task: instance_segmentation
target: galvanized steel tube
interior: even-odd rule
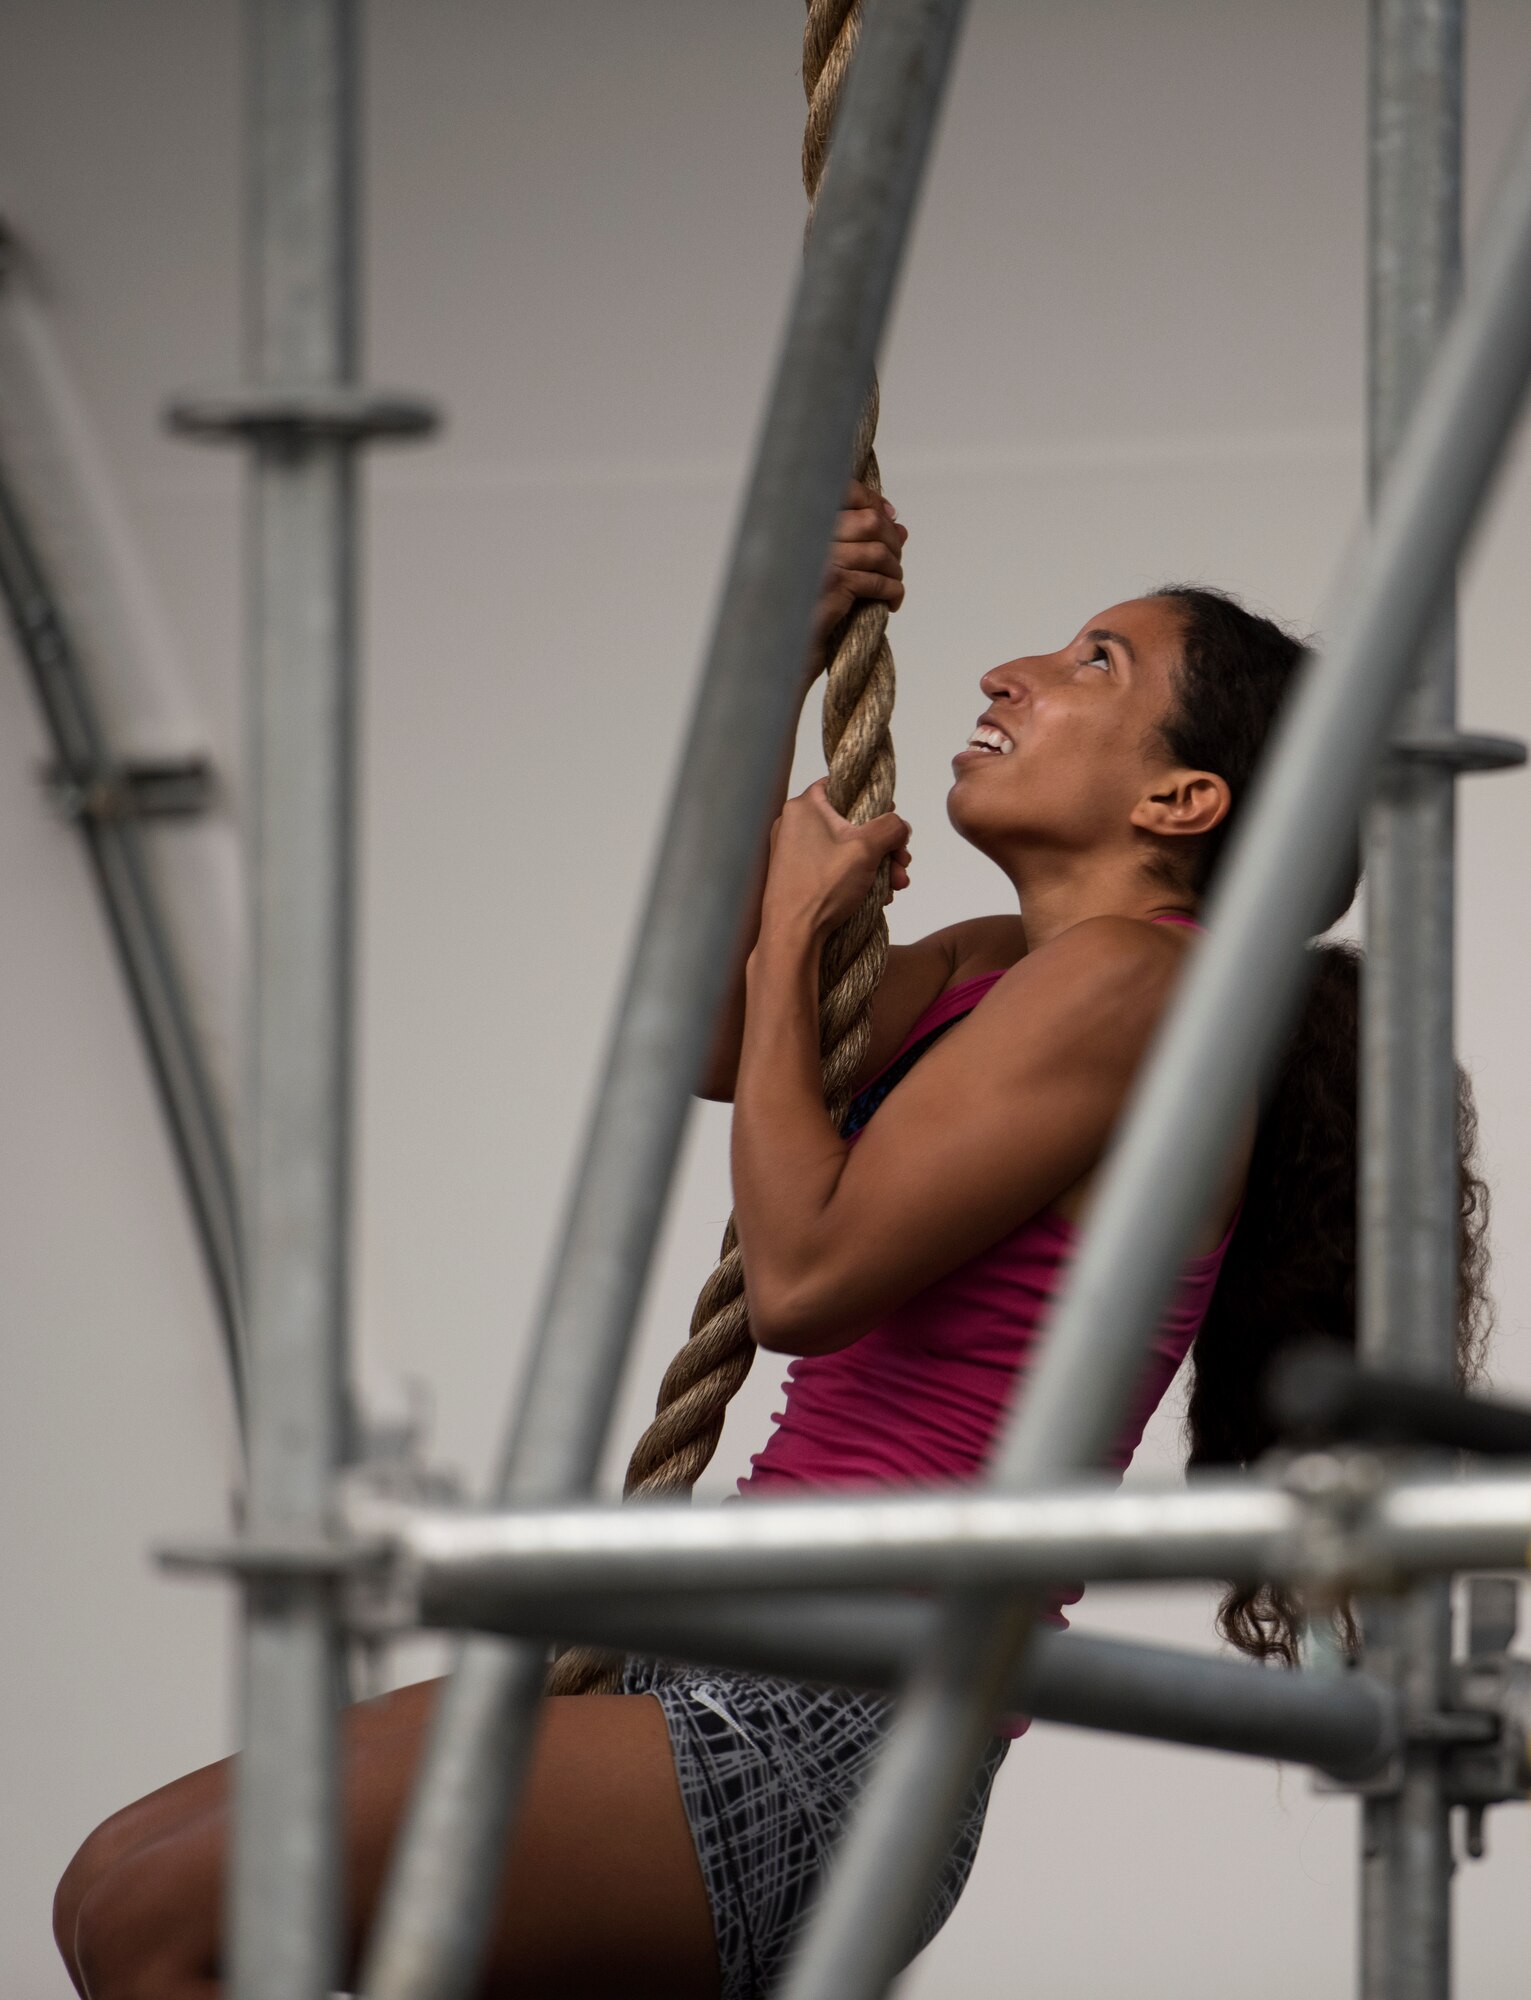
[[[1441,763],[1384,759],[1366,826],[1366,959],[1362,995],[1359,1347],[1368,1361],[1431,1381],[1452,1382],[1456,1315],[1458,1204],[1453,1014],[1455,771]],[[1368,126],[1368,482],[1379,494],[1459,293],[1461,276],[1462,0],[1371,0]],[[1445,2000],[1450,1986],[1451,1836],[1444,1749],[1421,1733],[1406,1747],[1398,1792],[1363,1802],[1361,2000]],[[1402,1601],[1372,1600],[1364,1609],[1369,1656],[1417,1720],[1432,1718],[1450,1700],[1451,1606],[1449,1577],[1419,1582]],[[1448,589],[1398,708],[1395,729],[1403,738],[1450,732],[1455,726],[1455,605]]]
[[[242,1291],[236,1198],[223,1115],[212,1083],[170,933],[151,877],[141,829],[133,819],[85,811],[77,820],[181,1174],[218,1316],[240,1432],[245,1420]],[[82,661],[25,523],[18,495],[0,463],[0,589],[44,715],[60,780],[82,795],[121,776]]]
[[[666,829],[549,1288],[538,1319],[529,1380],[504,1464],[500,1491],[519,1499],[565,1497],[593,1479],[683,1130],[717,1008],[806,649],[820,573],[960,18],[963,0],[882,0],[870,11],[845,96]],[[457,2000],[471,1989],[542,1682],[542,1649],[472,1641],[464,1649],[443,1702],[362,1983],[371,2000]]]
[[[1068,1578],[1250,1575],[1282,1563],[1303,1518],[1295,1496],[1257,1481],[1222,1478],[1188,1487],[1120,1489],[1100,1479],[1036,1494],[1006,1495],[966,1490],[847,1499],[828,1497],[705,1507],[653,1502],[640,1509],[590,1506],[480,1513],[374,1505],[358,1509],[352,1524],[363,1541],[381,1535],[393,1546],[427,1623],[452,1623],[469,1605],[517,1595],[546,1600],[605,1592],[911,1588],[1045,1584]],[[1531,1481],[1511,1481],[1512,1504],[1531,1497]]]
[[[349,1195],[354,619],[352,444],[337,438],[295,437],[253,442],[246,795],[254,949],[249,1088],[242,1138],[242,1205],[249,1291],[250,1426],[246,1526],[249,1535],[314,1539],[330,1528],[333,1475],[343,1452]],[[318,2000],[337,1985],[340,1936],[335,1701],[342,1642],[333,1585],[313,1579],[253,1580],[245,1586],[244,1751],[236,1778],[230,1985],[236,2000]],[[351,0],[249,0],[250,235],[248,373],[254,382],[326,386],[354,375],[355,237],[352,168],[356,28]]]
[[[1343,1779],[1368,1776],[1388,1760],[1400,1740],[1391,1692],[1365,1674],[1274,1673],[1216,1656],[1049,1629],[1041,1631],[1006,1687],[1006,1707],[1041,1720],[1235,1754],[1307,1763]],[[483,1629],[607,1646],[654,1657],[835,1684],[895,1690],[928,1640],[940,1607],[904,1595],[801,1595],[680,1597],[648,1592],[575,1602],[500,1600],[479,1620]]]
[[[1226,1474],[1163,1487],[1120,1488],[1099,1477],[1033,1493],[1005,1494],[965,1489],[859,1498],[822,1497],[706,1507],[651,1503],[640,1510],[593,1504],[477,1512],[359,1499],[349,1520],[357,1545],[373,1550],[427,1624],[494,1623],[496,1605],[516,1601],[590,1603],[609,1593],[701,1594],[833,1589],[844,1591],[959,1587],[1009,1591],[1070,1578],[1127,1581],[1173,1578],[1301,1577],[1315,1562],[1308,1500],[1253,1476]],[[1407,1575],[1442,1568],[1524,1568],[1531,1514],[1531,1469],[1521,1464],[1465,1477],[1387,1478],[1379,1467],[1375,1492],[1354,1489],[1341,1468],[1335,1492],[1345,1531],[1325,1539],[1351,1574]]]

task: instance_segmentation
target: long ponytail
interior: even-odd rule
[[[1326,940],[1309,946],[1317,961],[1309,994],[1262,1104],[1243,1206],[1206,1319],[1194,1344],[1186,1431],[1189,1465],[1250,1465],[1275,1441],[1263,1407],[1263,1382],[1278,1351],[1318,1335],[1353,1348],[1356,1339],[1359,1017],[1361,954],[1351,945]],[[1218,591],[1174,585],[1158,594],[1174,600],[1184,619],[1177,705],[1159,731],[1174,760],[1227,778],[1235,809],[1192,856],[1191,889],[1204,889],[1303,649],[1301,642]],[[1459,1379],[1469,1382],[1481,1367],[1491,1321],[1486,1288],[1488,1191],[1476,1168],[1477,1119],[1469,1079],[1458,1066],[1459,1252],[1457,1355]],[[1232,1589],[1219,1606],[1218,1627],[1232,1644],[1257,1658],[1296,1664],[1301,1607],[1285,1588],[1266,1584]],[[1357,866],[1351,869],[1330,921],[1342,915],[1356,888]],[[1157,863],[1165,874],[1184,861],[1167,852]]]

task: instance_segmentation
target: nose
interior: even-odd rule
[[[992,701],[1003,699],[1020,699],[1030,691],[1030,677],[1027,670],[1033,663],[1024,659],[1016,659],[999,664],[980,676],[980,690]]]

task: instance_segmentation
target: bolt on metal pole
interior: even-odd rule
[[[1430,1380],[1454,1379],[1458,1203],[1453,1015],[1455,771],[1445,762],[1385,759],[1365,825],[1366,955],[1362,989],[1359,1347],[1368,1361]],[[1461,0],[1372,0],[1369,8],[1367,442],[1369,491],[1376,500],[1460,291],[1463,13]],[[1451,1826],[1444,1745],[1416,1739],[1406,1744],[1397,1792],[1363,1802],[1360,1945],[1362,2000],[1444,2000],[1450,1989]],[[1372,1600],[1364,1609],[1369,1653],[1402,1700],[1406,1728],[1446,1707],[1450,1695],[1451,1583],[1443,1576],[1422,1581],[1394,1601]],[[1446,593],[1396,715],[1403,738],[1451,733],[1455,725],[1455,600]]]
[[[587,1489],[595,1473],[690,1103],[714,1018],[808,639],[818,582],[947,73],[964,0],[882,0],[870,10],[850,77],[764,423],[675,794],[551,1279],[536,1327],[529,1380],[498,1484],[503,1497],[524,1501],[567,1497]],[[458,2000],[472,1989],[540,1700],[545,1649],[481,1639],[466,1642],[441,1704],[360,1984],[370,2000]]]
[[[1267,756],[1211,904],[1209,932],[1131,1099],[1093,1217],[998,1460],[999,1483],[1030,1488],[1101,1459],[1129,1404],[1147,1340],[1227,1156],[1237,1120],[1303,989],[1303,942],[1322,918],[1337,858],[1348,850],[1357,811],[1411,666],[1437,613],[1523,401],[1531,359],[1531,107],[1525,108],[1511,148],[1504,180],[1480,242],[1476,281],[1428,372],[1365,541],[1334,597],[1329,654],[1306,670]],[[845,1852],[786,1989],[787,2000],[876,2000],[894,1975],[907,1928],[934,1880],[922,1814],[953,1810],[971,1765],[975,1731],[986,1725],[1007,1646],[1025,1643],[1025,1622],[1003,1605],[986,1624],[966,1596],[951,1606],[948,1660],[922,1671],[851,1829]],[[952,1698],[969,1675],[966,1704]]]
[[[351,1067],[354,698],[354,439],[295,431],[252,438],[246,765],[253,934],[253,1016],[241,1168],[249,1286],[251,1418],[246,1530],[252,1536],[320,1539],[331,1527],[333,1477],[344,1453]],[[254,1578],[245,1586],[244,1749],[237,1783],[229,1935],[234,2000],[318,2000],[337,1985],[339,1969],[339,1811],[336,1704],[343,1643],[334,1584],[322,1578]],[[353,381],[356,366],[355,15],[353,0],[247,0],[250,145],[247,373],[253,383],[321,390]]]

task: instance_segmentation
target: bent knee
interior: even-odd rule
[[[132,1851],[94,1872],[74,1906],[73,1959],[91,2000],[166,2000],[215,1976],[217,1970],[219,1883],[208,1880],[196,1840],[175,1836]]]
[[[80,1908],[95,1884],[123,1857],[130,1845],[122,1822],[124,1815],[117,1813],[86,1836],[64,1870],[55,1891],[52,1913],[53,1934],[58,1948],[72,1975],[76,1970],[76,1933]]]

